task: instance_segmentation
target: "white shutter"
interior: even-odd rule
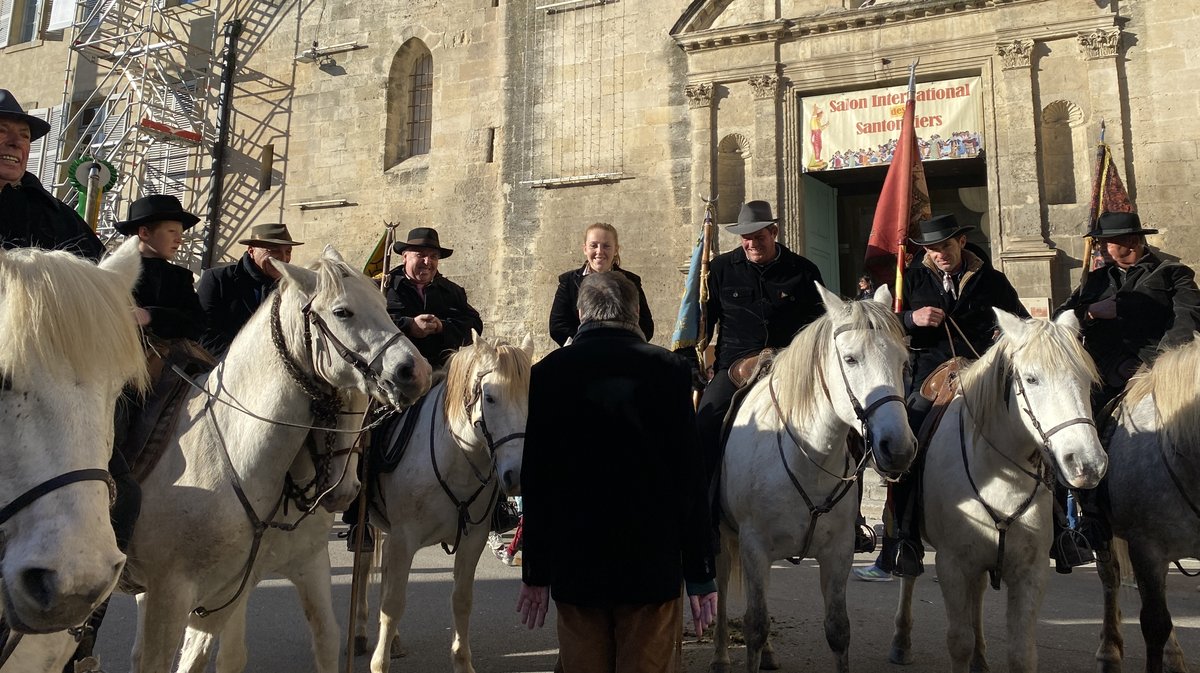
[[[0,47],[4,47],[8,45],[11,31],[11,23],[14,6],[14,0],[0,0]]]
[[[49,17],[45,30],[48,32],[60,31],[72,26],[75,20],[75,14],[77,5],[75,0],[46,0],[46,6],[43,10],[43,15]]]
[[[49,134],[31,142],[27,160],[26,170],[41,179],[41,169],[43,158],[45,148]],[[50,113],[50,109],[36,109],[28,111],[29,115],[45,121]]]
[[[60,105],[50,108],[47,120],[50,124],[50,131],[44,138],[44,144],[41,169],[37,174],[44,187],[53,194],[54,186],[58,179],[58,161],[60,149],[60,139],[64,118],[64,106]]]

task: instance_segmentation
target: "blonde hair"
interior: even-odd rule
[[[478,337],[473,344],[461,348],[451,355],[445,378],[446,392],[444,402],[444,412],[447,420],[451,426],[469,424],[469,408],[477,379],[490,372],[494,373],[501,386],[505,399],[514,400],[527,405],[532,360],[528,354],[520,348],[501,342]]]
[[[618,232],[614,226],[605,222],[595,222],[588,225],[585,229],[583,242],[586,247],[588,234],[593,230],[598,229],[605,231],[611,234],[613,238],[614,246],[613,268],[620,267],[620,262],[619,249],[620,245]],[[585,265],[587,261],[585,252]]]

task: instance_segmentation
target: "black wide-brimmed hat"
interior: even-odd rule
[[[249,237],[239,241],[239,244],[252,246],[273,245],[279,245],[296,246],[303,245],[303,242],[293,240],[285,224],[279,223],[256,225],[251,228]]]
[[[453,254],[453,250],[441,246],[438,233],[435,229],[428,227],[417,227],[410,231],[406,241],[398,241],[394,243],[393,250],[399,255],[409,248],[416,247],[423,247],[437,249],[441,258],[445,259]]]
[[[135,235],[140,226],[165,221],[181,221],[184,231],[195,225],[200,218],[191,213],[184,210],[181,203],[176,197],[168,195],[151,195],[136,200],[129,205],[128,220],[117,222],[114,226],[117,231],[127,236]]]
[[[1130,212],[1105,212],[1098,217],[1094,228],[1084,236],[1100,239],[1132,234],[1140,235],[1157,234],[1158,229],[1143,229],[1138,214]]]
[[[46,121],[33,116],[26,113],[21,105],[8,89],[0,89],[0,116],[19,120],[28,124],[31,134],[30,141],[39,139],[50,132],[50,124]]]
[[[908,239],[913,243],[920,246],[934,245],[976,228],[970,225],[960,225],[953,214],[943,214],[918,223],[918,235]]]
[[[725,226],[726,231],[737,235],[751,234],[777,222],[777,219],[772,216],[770,204],[765,201],[758,200],[745,203],[741,207],[737,222]]]

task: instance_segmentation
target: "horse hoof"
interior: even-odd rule
[[[759,670],[769,670],[767,671],[779,670],[780,666],[777,655],[772,651],[764,651],[762,654],[759,667]]]
[[[362,656],[368,654],[370,651],[368,639],[366,636],[355,636],[353,643],[354,656]]]
[[[715,662],[715,661],[710,664],[710,673],[731,673],[731,662]]]
[[[394,659],[404,657],[407,655],[407,651],[401,646],[399,637],[397,636],[391,641],[390,650],[390,657]]]
[[[980,660],[982,661],[972,662],[970,669],[970,673],[989,673],[990,669],[986,661]]]
[[[913,659],[911,651],[897,647],[892,647],[889,656],[889,662],[898,665],[910,665],[913,663]]]

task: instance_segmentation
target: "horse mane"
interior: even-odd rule
[[[834,327],[844,325],[840,319],[836,324],[827,312],[797,333],[790,344],[779,353],[774,360],[773,372],[780,375],[772,377],[780,407],[792,422],[802,426],[814,420],[817,412],[817,400],[825,394],[818,390],[819,378],[816,374],[820,371],[831,349]],[[874,329],[897,341],[903,342],[905,334],[899,321],[889,307],[874,301],[846,301],[845,329]]]
[[[1196,385],[1190,374],[1197,371],[1200,361],[1200,336],[1195,335],[1192,341],[1168,350],[1159,355],[1148,373],[1135,377],[1129,385],[1126,400],[1122,403],[1132,410],[1147,396],[1152,396],[1159,416],[1162,431],[1166,437],[1170,446],[1176,449],[1193,446],[1200,437],[1200,409],[1197,405]]]
[[[375,284],[363,274],[354,269],[344,261],[333,257],[321,256],[306,268],[316,272],[318,276],[315,298],[335,297],[344,294],[347,283],[365,284],[375,291],[367,293],[370,301],[374,301],[381,305],[386,305],[386,300]]]
[[[69,253],[28,248],[0,253],[0,294],[0,372],[23,380],[49,369],[84,382],[117,381],[132,383],[139,391],[146,386],[148,377],[139,329],[133,317],[134,303],[129,289],[119,277]]]
[[[1046,370],[1068,368],[1071,375],[1095,385],[1100,379],[1093,360],[1084,349],[1078,338],[1051,322],[1042,320],[1025,320],[1026,329],[1019,339],[1008,333],[1002,333],[999,339],[978,360],[964,369],[959,378],[968,406],[972,411],[977,429],[981,429],[982,420],[997,416],[988,411],[1006,406],[1011,372],[1033,366]]]
[[[480,373],[491,371],[495,374],[495,379],[502,387],[502,393],[506,399],[527,400],[532,362],[530,356],[522,349],[500,341],[477,337],[474,343],[459,349],[451,355],[445,376],[446,388],[444,410],[448,423],[452,427],[470,423],[467,407],[474,390],[475,378]]]

